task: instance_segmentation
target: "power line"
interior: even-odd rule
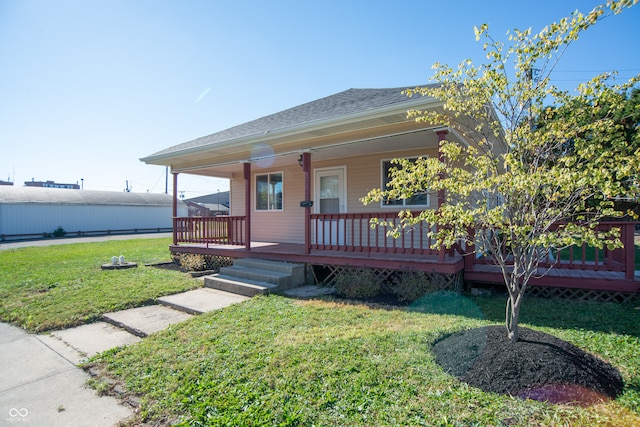
[[[576,73],[580,72],[597,73],[610,72],[614,71],[619,72],[625,72],[636,71],[640,72],[640,68],[617,69],[612,69],[589,70],[580,69],[582,70],[567,70],[565,69],[561,70],[555,69],[551,72],[556,73]]]

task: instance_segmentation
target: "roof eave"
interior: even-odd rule
[[[337,117],[325,118],[284,127],[277,129],[222,141],[162,154],[145,157],[138,159],[144,163],[171,166],[170,160],[185,155],[204,153],[214,148],[224,148],[230,146],[239,146],[262,142],[306,132],[314,131],[329,127],[337,126],[355,121],[360,121],[408,111],[414,109],[434,108],[443,104],[443,102],[431,97],[420,97],[416,98],[409,98],[408,101],[371,109]]]

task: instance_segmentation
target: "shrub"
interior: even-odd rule
[[[62,237],[66,235],[66,231],[60,226],[55,230],[53,231],[52,235],[55,237]]]
[[[382,286],[381,280],[377,277],[375,273],[372,269],[364,268],[346,268],[337,275],[334,286],[338,295],[348,298],[369,298],[377,295],[381,292]]]
[[[190,271],[202,271],[206,269],[207,265],[204,255],[200,254],[180,253],[177,258],[177,261],[179,265]]]
[[[429,291],[433,289],[433,287],[428,275],[423,272],[406,271],[400,273],[393,278],[391,286],[392,291],[397,295],[399,300],[402,301],[413,302]]]

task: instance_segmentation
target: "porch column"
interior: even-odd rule
[[[172,224],[173,244],[176,245],[177,243],[177,215],[178,211],[177,207],[178,199],[178,185],[177,187],[178,179],[178,172],[172,172],[173,178],[173,195],[172,218]]]
[[[248,252],[251,248],[251,163],[243,163],[243,168],[245,183],[245,247]]]
[[[305,201],[311,201],[311,181],[310,177],[311,167],[311,153],[307,152],[302,153],[303,167],[304,176],[305,196]],[[311,247],[311,231],[310,222],[311,206],[305,206],[305,225],[304,229],[305,235],[305,254],[309,254]]]
[[[440,145],[446,138],[447,133],[448,135],[448,130],[444,129],[436,130],[438,138],[438,158],[440,162],[443,162],[444,158],[441,150]],[[441,188],[438,192],[438,209],[440,209],[445,200],[445,190]],[[438,254],[439,261],[444,261],[446,253],[444,247],[440,247]],[[444,174],[441,173],[439,177],[444,179]],[[437,228],[440,229],[441,225],[437,224]]]
[[[440,147],[441,142],[445,140],[449,130],[444,129],[436,131],[436,133],[438,136],[438,158],[441,163],[444,159]],[[438,190],[438,207],[439,209],[445,200],[445,191],[445,189]],[[444,178],[444,174],[440,174],[440,178]]]

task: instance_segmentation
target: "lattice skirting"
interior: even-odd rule
[[[326,265],[311,265],[310,269],[313,275],[315,284],[323,286],[333,286],[336,280],[339,275],[354,268],[350,266]],[[455,274],[432,273],[424,272],[428,280],[434,285],[437,290],[450,290],[460,293],[463,289],[463,276],[461,271]],[[376,280],[384,284],[389,284],[396,275],[403,272],[398,270],[377,268],[358,267],[363,270],[366,269],[372,271]]]
[[[567,288],[546,287],[538,286],[530,286],[526,292],[527,296],[546,298],[556,298],[573,299],[582,301],[611,302],[622,303],[640,301],[640,294],[636,293],[611,291],[594,290]]]

